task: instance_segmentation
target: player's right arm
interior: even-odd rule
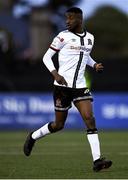
[[[49,48],[45,54],[43,58],[43,61],[45,65],[51,73],[53,75],[54,79],[55,80],[56,80],[58,84],[66,85],[67,87],[67,82],[65,80],[63,76],[59,75],[54,65],[52,60],[52,56],[57,52],[50,48]]]

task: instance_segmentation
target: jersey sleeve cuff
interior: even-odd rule
[[[51,49],[57,52],[61,50],[55,48],[51,46],[50,47]]]

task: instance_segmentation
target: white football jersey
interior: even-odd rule
[[[58,58],[59,66],[58,73],[64,77],[68,84],[68,87],[75,88],[82,88],[86,87],[86,80],[84,75],[86,66],[87,64],[93,67],[93,66],[96,62],[90,57],[90,53],[92,49],[94,42],[94,36],[88,32],[83,33],[82,35],[73,33],[67,30],[60,32],[53,40],[53,41],[50,46],[50,48],[54,50],[59,52],[58,54]],[[54,84],[60,86],[55,80]]]

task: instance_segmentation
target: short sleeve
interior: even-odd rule
[[[62,33],[59,33],[53,40],[53,41],[50,46],[50,48],[56,51],[62,50],[61,49],[64,45],[64,38]]]

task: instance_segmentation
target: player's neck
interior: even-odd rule
[[[79,26],[81,27],[77,27],[79,28],[75,29],[75,33],[78,34],[82,34],[84,31],[83,27]]]

